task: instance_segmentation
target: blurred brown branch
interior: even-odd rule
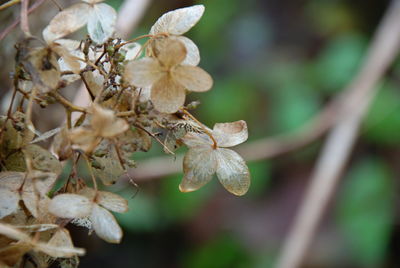
[[[277,266],[281,268],[292,268],[300,266],[312,239],[317,230],[318,225],[327,204],[330,199],[354,145],[359,127],[364,115],[368,111],[368,107],[376,93],[377,89],[376,85],[395,58],[400,47],[400,0],[395,0],[389,7],[386,14],[377,30],[362,67],[351,83],[346,88],[345,92],[349,92],[347,99],[343,99],[343,106],[339,111],[339,117],[328,136],[312,176],[310,185],[293,227],[287,239]]]

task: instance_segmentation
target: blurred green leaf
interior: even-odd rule
[[[370,141],[379,144],[387,145],[400,144],[400,104],[399,100],[400,98],[397,88],[389,84],[385,84],[378,93],[374,100],[372,105],[365,120],[363,130],[363,135]]]
[[[153,231],[159,227],[161,223],[159,220],[159,212],[157,208],[157,204],[155,199],[149,195],[143,192],[140,192],[135,195],[132,191],[127,191],[122,193],[118,193],[129,201],[129,208],[128,212],[120,214],[116,213],[114,214],[124,230],[137,231]]]
[[[339,196],[338,213],[338,221],[348,243],[355,260],[362,267],[378,267],[382,264],[388,244],[389,237],[391,230],[393,218],[393,199],[395,192],[392,181],[392,177],[385,163],[381,160],[373,158],[363,160],[355,165],[347,176]]]
[[[321,89],[330,92],[336,92],[341,90],[350,80],[355,74],[360,63],[366,47],[367,41],[362,37],[356,34],[349,34],[347,35],[342,35],[331,41],[323,51],[316,63],[315,68],[316,75],[322,87]]]
[[[161,206],[163,210],[164,216],[167,220],[172,221],[176,221],[188,219],[197,214],[198,211],[202,206],[210,197],[214,193],[213,189],[215,184],[215,180],[209,183],[197,191],[188,193],[184,193],[180,192],[178,187],[183,175],[179,175],[166,178],[163,180],[162,185],[160,197]]]
[[[205,268],[203,267],[212,268],[229,268],[233,267],[238,268],[243,267],[249,267],[249,257],[242,247],[238,242],[238,241],[226,235],[220,235],[220,236],[211,241],[198,249],[193,251],[185,258],[183,267],[200,268]]]
[[[251,177],[251,185],[249,190],[245,197],[252,196],[256,197],[261,195],[265,192],[266,188],[271,180],[270,169],[271,171],[270,163],[265,161],[262,161],[258,162],[251,162],[247,163],[250,171]]]

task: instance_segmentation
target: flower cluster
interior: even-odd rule
[[[160,17],[151,28],[149,34],[127,41],[115,37],[116,11],[100,0],[83,0],[58,13],[42,32],[43,46],[33,46],[31,37],[17,46],[16,68],[14,76],[14,93],[19,105],[11,105],[7,115],[0,117],[0,238],[0,266],[11,267],[21,265],[24,255],[31,255],[32,266],[44,267],[57,260],[61,265],[68,260],[68,267],[76,267],[79,262],[78,256],[84,254],[84,250],[73,246],[72,240],[65,226],[70,223],[87,228],[105,241],[118,244],[124,235],[112,212],[123,213],[129,209],[127,200],[115,193],[99,190],[99,180],[104,188],[114,183],[136,165],[133,157],[135,152],[149,150],[153,139],[163,145],[165,153],[173,154],[179,146],[185,145],[189,148],[184,158],[183,169],[184,176],[179,188],[181,192],[190,192],[198,189],[210,181],[215,173],[225,189],[238,196],[245,194],[250,187],[250,176],[248,168],[239,154],[229,148],[246,141],[248,136],[246,122],[216,123],[213,129],[208,128],[188,112],[199,103],[186,103],[186,95],[191,92],[204,92],[212,89],[213,81],[210,75],[198,66],[200,59],[199,49],[193,41],[183,36],[201,19],[205,6],[199,5],[178,9],[167,13]],[[35,129],[34,104],[39,104],[43,109],[57,104],[65,110],[65,124],[42,134]],[[64,96],[67,86],[78,80],[82,81],[92,102],[86,107],[76,106]],[[87,25],[88,39],[81,41],[63,39],[75,31]],[[87,166],[91,180],[85,180],[77,166],[81,162]],[[67,176],[66,181],[59,181],[62,170]],[[148,38],[144,45],[139,45],[136,40]],[[72,113],[79,113],[79,119],[72,120]],[[46,143],[51,145],[45,150]]]

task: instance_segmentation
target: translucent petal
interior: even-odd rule
[[[165,69],[165,70],[169,70],[173,67],[181,63],[186,57],[187,53],[186,48],[182,42],[177,39],[167,38],[162,38],[153,40],[152,45],[154,56],[159,60],[161,64]]]
[[[127,200],[116,194],[110,192],[100,191],[99,190],[96,200],[96,202],[105,208],[112,211],[122,213],[127,211],[128,209],[128,204]]]
[[[114,111],[109,109],[103,108],[97,104],[93,104],[91,108],[93,114],[92,116],[91,123],[92,127],[95,131],[94,135],[98,135],[107,138],[113,137],[126,131],[129,127],[128,123],[124,119],[116,118]]]
[[[84,217],[89,215],[93,207],[93,203],[87,198],[83,196],[75,194],[61,194],[54,197],[51,201],[48,208],[50,213],[51,213],[58,217],[63,218],[79,218]]]
[[[219,148],[213,152],[215,152],[215,156],[218,160],[217,176],[219,180],[226,190],[234,194],[239,196],[244,195],[248,191],[250,184],[250,174],[247,166],[245,162],[241,156],[232,150],[223,148]]]
[[[110,6],[104,3],[100,3],[93,6],[93,11],[90,12],[88,22],[88,32],[90,37],[94,42],[98,44],[102,44],[108,40],[111,37],[115,30],[115,26],[117,17],[116,11]]]
[[[184,176],[182,181],[179,187],[180,191],[185,192],[189,192],[197,190],[203,186],[212,179],[212,175],[216,172],[217,166],[217,160],[214,156],[213,150],[211,146],[198,146],[189,149],[184,158],[183,163],[183,168]]]
[[[93,207],[92,213],[90,217],[93,225],[93,228],[98,236],[104,240],[110,243],[118,243],[121,241],[123,233],[120,227],[112,214],[107,210],[95,204]]]
[[[61,38],[77,30],[82,27],[87,23],[88,19],[88,15],[91,11],[92,7],[87,4],[83,3],[79,3],[71,6],[65,9],[59,13],[50,21],[49,25],[45,28],[43,32],[43,36],[46,42],[50,43],[54,40]]]
[[[0,219],[1,219],[13,213],[17,210],[20,197],[18,193],[9,189],[4,188],[0,188]]]
[[[163,113],[175,113],[180,107],[184,105],[185,97],[185,92],[183,87],[175,82],[169,75],[165,75],[155,83],[151,89],[151,100],[156,110]]]
[[[125,67],[125,71],[124,75],[125,79],[135,86],[140,87],[145,87],[151,85],[161,78],[164,74],[162,71],[158,61],[154,59],[150,58],[144,58],[129,62]]]
[[[185,33],[191,29],[200,19],[204,12],[204,5],[194,5],[194,6],[183,8],[177,9],[166,13],[160,17],[152,27],[149,34],[168,33],[176,35],[181,35]]]
[[[39,193],[35,190],[34,186],[33,179],[28,178],[25,182],[23,188],[23,190],[21,194],[21,197],[24,202],[24,204],[31,214],[36,218],[38,217],[38,211]]]
[[[174,38],[176,38],[181,42],[183,43],[186,49],[186,53],[187,53],[185,58],[181,64],[185,65],[189,65],[196,66],[199,64],[200,60],[200,53],[198,48],[196,44],[190,39],[186,37],[182,36],[178,36]]]
[[[174,70],[173,75],[175,80],[181,84],[186,88],[191,91],[200,92],[208,91],[213,86],[213,81],[210,75],[202,69],[198,67],[194,66],[186,65],[180,65]]]
[[[131,43],[129,44],[124,46],[124,48],[126,51],[125,60],[134,60],[135,58],[140,56],[139,53],[141,50],[141,45],[138,43]]]
[[[55,45],[52,46],[52,50],[63,59],[63,63],[66,64],[67,68],[68,68],[76,74],[79,74],[81,67],[81,61],[69,51],[65,48],[60,45],[53,44]]]
[[[242,143],[247,140],[248,136],[248,131],[246,122],[242,120],[228,123],[219,123],[215,124],[213,130],[212,134],[216,140],[219,147],[231,147]]]
[[[203,133],[187,133],[183,139],[183,143],[184,142],[186,146],[191,147],[200,146],[204,146],[206,145],[211,146],[213,143],[211,139],[207,134]]]

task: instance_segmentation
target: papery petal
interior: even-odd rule
[[[106,0],[82,0],[82,1],[87,3],[90,4],[94,4],[105,1]]]
[[[50,43],[54,40],[61,38],[77,30],[82,27],[87,23],[88,19],[88,14],[92,11],[92,7],[90,5],[83,3],[79,3],[71,6],[65,9],[59,13],[50,21],[49,25],[45,28],[43,32],[43,36],[46,42]]]
[[[161,64],[166,70],[170,70],[173,67],[181,63],[186,57],[187,53],[185,45],[177,39],[167,38],[160,38],[158,39],[154,39],[152,43],[153,52],[155,57],[159,60]]]
[[[35,190],[34,185],[33,179],[28,178],[25,182],[22,191],[21,197],[23,201],[25,206],[34,217],[37,218],[38,216],[38,211],[39,193]]]
[[[63,61],[71,71],[72,71],[76,74],[79,74],[81,67],[81,61],[74,55],[69,51],[60,45],[53,45],[52,48],[53,51],[61,57],[62,57]],[[57,61],[60,62],[60,61],[61,60]]]
[[[242,143],[247,140],[248,136],[248,131],[246,122],[243,120],[227,123],[219,123],[215,124],[213,129],[212,134],[216,140],[219,147],[231,147]]]
[[[23,182],[26,175],[25,173],[21,172],[5,171],[7,172],[0,172],[0,188],[5,188],[13,191],[17,191],[21,186]]]
[[[126,120],[120,118],[116,118],[114,122],[107,128],[103,128],[100,134],[102,137],[109,138],[116,136],[126,131],[129,127],[128,122],[127,124]]]
[[[88,32],[90,37],[94,42],[98,44],[102,44],[108,40],[111,37],[115,30],[115,26],[117,17],[116,11],[110,6],[104,3],[100,3],[93,6],[93,11],[90,13],[88,21]]]
[[[69,131],[68,136],[68,137],[71,141],[73,150],[74,149],[80,149],[86,152],[90,151],[97,142],[98,140],[96,136],[94,136],[95,133],[91,130],[86,129],[82,127],[78,127],[73,129]]]
[[[213,149],[211,146],[198,146],[189,149],[184,158],[183,163],[183,168],[184,176],[182,181],[179,187],[180,191],[185,192],[189,192],[194,191],[202,187],[212,179],[212,175],[216,172],[217,166],[217,160],[214,156]]]
[[[209,136],[207,134],[203,133],[187,133],[182,140],[186,146],[190,147],[203,146],[207,145],[210,146],[214,143],[213,142]]]
[[[178,37],[174,37],[178,40],[185,46],[186,50],[186,55],[185,59],[180,63],[184,65],[189,65],[196,66],[199,64],[200,60],[200,53],[198,48],[196,44],[190,39],[184,36],[176,36]]]
[[[155,83],[151,89],[151,100],[156,110],[163,113],[174,113],[184,104],[185,98],[185,92],[183,87],[179,84],[174,81],[169,75],[165,75]]]
[[[58,217],[63,218],[79,218],[87,216],[90,214],[93,207],[93,203],[87,198],[83,196],[75,194],[59,194],[52,199],[50,203],[48,208],[49,212]]]
[[[25,241],[29,241],[31,240],[28,234],[25,233],[19,230],[11,225],[3,223],[0,223],[0,234],[5,236],[9,238],[14,240]]]
[[[103,108],[97,104],[93,104],[91,108],[92,112],[91,125],[95,131],[95,135],[98,135],[106,138],[110,138],[122,133],[128,129],[129,127],[128,123],[123,119],[117,118],[114,111],[109,109]]]
[[[185,33],[191,29],[200,19],[204,12],[204,5],[196,5],[188,7],[177,9],[166,13],[161,16],[152,27],[149,34],[168,33],[176,35],[181,35]]]
[[[17,210],[20,197],[18,193],[5,188],[0,188],[0,219],[1,219],[13,213]]]
[[[196,66],[184,65],[180,65],[174,70],[173,75],[177,82],[181,84],[186,88],[191,91],[198,92],[202,92],[207,91],[212,88],[213,82],[212,77],[206,72],[202,69]]]
[[[81,248],[75,248],[73,245],[72,240],[69,233],[67,229],[60,229],[56,231],[56,232],[47,243],[38,243],[34,249],[39,250],[54,258],[68,258],[72,257],[76,255],[85,255],[85,250]]]
[[[144,58],[129,62],[125,67],[124,78],[133,85],[137,87],[145,87],[151,85],[161,78],[164,74],[158,61],[154,59],[150,58]]]
[[[107,209],[112,211],[122,213],[127,211],[128,209],[128,204],[127,200],[116,194],[110,192],[100,191],[99,190],[96,200],[97,203]]]
[[[234,151],[229,149],[219,148],[215,151],[215,156],[218,160],[218,167],[216,172],[219,180],[226,190],[234,194],[239,196],[243,195],[248,191],[250,184],[250,174],[247,166],[245,162],[241,156]]]
[[[104,240],[110,243],[118,243],[121,241],[123,233],[120,227],[112,214],[107,210],[95,204],[93,207],[92,213],[90,217],[93,225],[93,228],[98,236]]]

